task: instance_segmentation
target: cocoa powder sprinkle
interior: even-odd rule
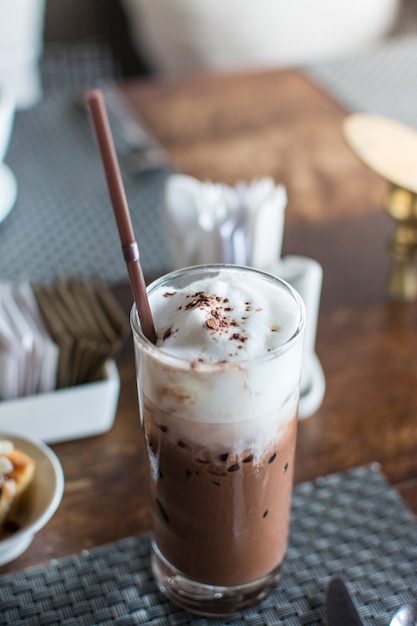
[[[194,308],[196,308],[200,306],[209,304],[209,297],[203,292],[196,292],[194,295],[190,296],[194,299],[186,305],[185,309],[188,310]]]
[[[234,340],[243,343],[247,341],[248,337],[240,333],[233,333],[230,338],[230,340]]]
[[[218,296],[199,291],[192,294],[188,294],[187,296],[190,300],[185,307],[186,310],[198,308],[206,312],[206,326],[213,331],[220,331],[231,326],[236,326],[237,322],[231,319],[229,315],[226,315],[233,309],[230,307],[224,307],[224,304],[228,302],[227,298],[222,298]]]
[[[164,341],[172,335],[172,328],[167,328],[169,329],[166,329],[163,335],[163,339]]]
[[[230,359],[237,357],[238,351],[243,349],[243,344],[249,340],[249,336],[244,332],[244,320],[248,318],[243,315],[238,318],[234,318],[230,315],[234,309],[229,303],[229,299],[215,294],[211,294],[204,291],[188,292],[186,295],[188,301],[182,308],[186,310],[199,309],[203,312],[205,319],[203,323],[210,333],[215,342],[217,339],[217,335],[226,335],[228,339],[238,343],[236,352],[229,355]],[[248,300],[244,302],[248,310],[252,309],[252,303]],[[195,360],[192,364],[192,368],[197,368],[200,361]],[[172,329],[172,335],[175,330]],[[230,333],[227,332],[230,328]]]

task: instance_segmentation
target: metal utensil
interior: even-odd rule
[[[328,626],[364,626],[361,619],[347,587],[343,579],[337,576],[331,579],[326,592],[326,613]]]
[[[342,577],[334,577],[329,583],[326,594],[326,611],[328,626],[362,626],[362,621],[345,582]],[[417,601],[403,605],[397,610],[389,622],[389,626],[417,626]]]
[[[129,166],[132,171],[139,172],[168,167],[169,165],[167,154],[146,126],[144,122],[138,117],[137,113],[131,110],[130,106],[115,85],[107,85],[102,88],[108,112],[109,118],[118,129],[120,134],[130,151]]]
[[[104,96],[108,116],[114,135],[114,139],[118,154],[126,164],[130,171],[137,173],[142,173],[157,169],[174,169],[165,150],[148,129],[145,124],[120,91],[116,83],[105,83],[100,88]],[[81,105],[85,110],[85,99],[84,94],[75,99],[77,106]]]
[[[412,602],[404,605],[398,609],[391,619],[389,626],[417,626],[417,602]]]

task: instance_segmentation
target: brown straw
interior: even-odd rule
[[[88,92],[86,96],[86,101],[91,114],[96,134],[117,225],[122,246],[123,255],[127,266],[132,293],[143,332],[149,341],[156,344],[156,334],[145,283],[139,257],[139,249],[135,238],[123,183],[117,158],[106,109],[102,91],[95,89]]]

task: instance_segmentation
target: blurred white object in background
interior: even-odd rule
[[[144,56],[156,71],[165,74],[181,74],[203,70],[228,70],[271,67],[302,64],[350,53],[372,45],[389,31],[396,17],[400,0],[187,0],[122,0],[128,16],[133,40],[139,53]]]
[[[239,182],[233,188],[221,183],[203,182],[191,176],[180,174],[173,174],[167,179],[164,201],[164,218],[174,263],[177,269],[189,265],[208,263],[233,263],[265,269],[278,261],[281,251],[284,223],[284,216],[287,199],[286,188],[282,185],[278,185],[270,178],[264,178],[247,183]]]
[[[282,258],[281,253],[287,196],[285,187],[267,177],[247,183],[239,182],[233,188],[221,183],[203,182],[191,176],[173,173],[167,180],[164,201],[165,226],[172,253],[175,268],[204,263],[232,263],[252,266],[285,279],[297,289],[305,304],[307,320],[304,343],[304,361],[301,382],[301,394],[299,406],[299,418],[303,419],[315,413],[323,401],[325,390],[325,376],[315,350],[317,325],[321,296],[323,269],[316,260],[302,256],[289,255]]]
[[[324,372],[316,353],[316,343],[317,325],[319,317],[323,274],[323,267],[315,259],[297,255],[288,255],[267,269],[271,273],[281,277],[292,285],[302,297],[306,310],[306,325],[304,337],[304,347],[303,364],[301,380],[301,393],[299,407],[299,418],[303,419],[315,413],[322,403],[325,393],[326,385]]]
[[[14,93],[9,83],[0,79],[0,165],[3,161],[9,144],[13,126],[15,109],[15,102]]]
[[[11,170],[4,162],[12,131],[14,119],[15,105],[14,93],[9,83],[3,80],[0,74],[0,223],[8,214],[13,207],[17,196],[17,184],[14,176]]]
[[[26,108],[32,106],[41,98],[41,84],[38,61],[42,51],[44,26],[45,0],[0,0],[0,79],[7,79],[14,89],[16,104],[17,108]]]

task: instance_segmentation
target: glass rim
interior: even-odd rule
[[[243,271],[256,274],[284,289],[291,295],[296,302],[299,314],[299,319],[297,327],[292,335],[282,344],[269,352],[255,357],[227,362],[200,362],[196,371],[200,372],[215,371],[224,371],[225,367],[243,367],[248,364],[256,364],[273,360],[289,350],[300,338],[305,327],[306,320],[305,307],[303,300],[297,290],[286,281],[278,276],[260,269],[239,265],[218,263],[220,264],[208,264],[189,266],[164,274],[150,283],[147,287],[147,294],[151,293],[162,285],[180,276],[193,272],[196,276],[205,272],[218,271],[225,269],[235,271]],[[132,304],[130,315],[130,323],[134,338],[140,342],[142,348],[152,357],[177,368],[191,370],[193,361],[170,354],[152,343],[143,333],[137,313],[136,303]]]

